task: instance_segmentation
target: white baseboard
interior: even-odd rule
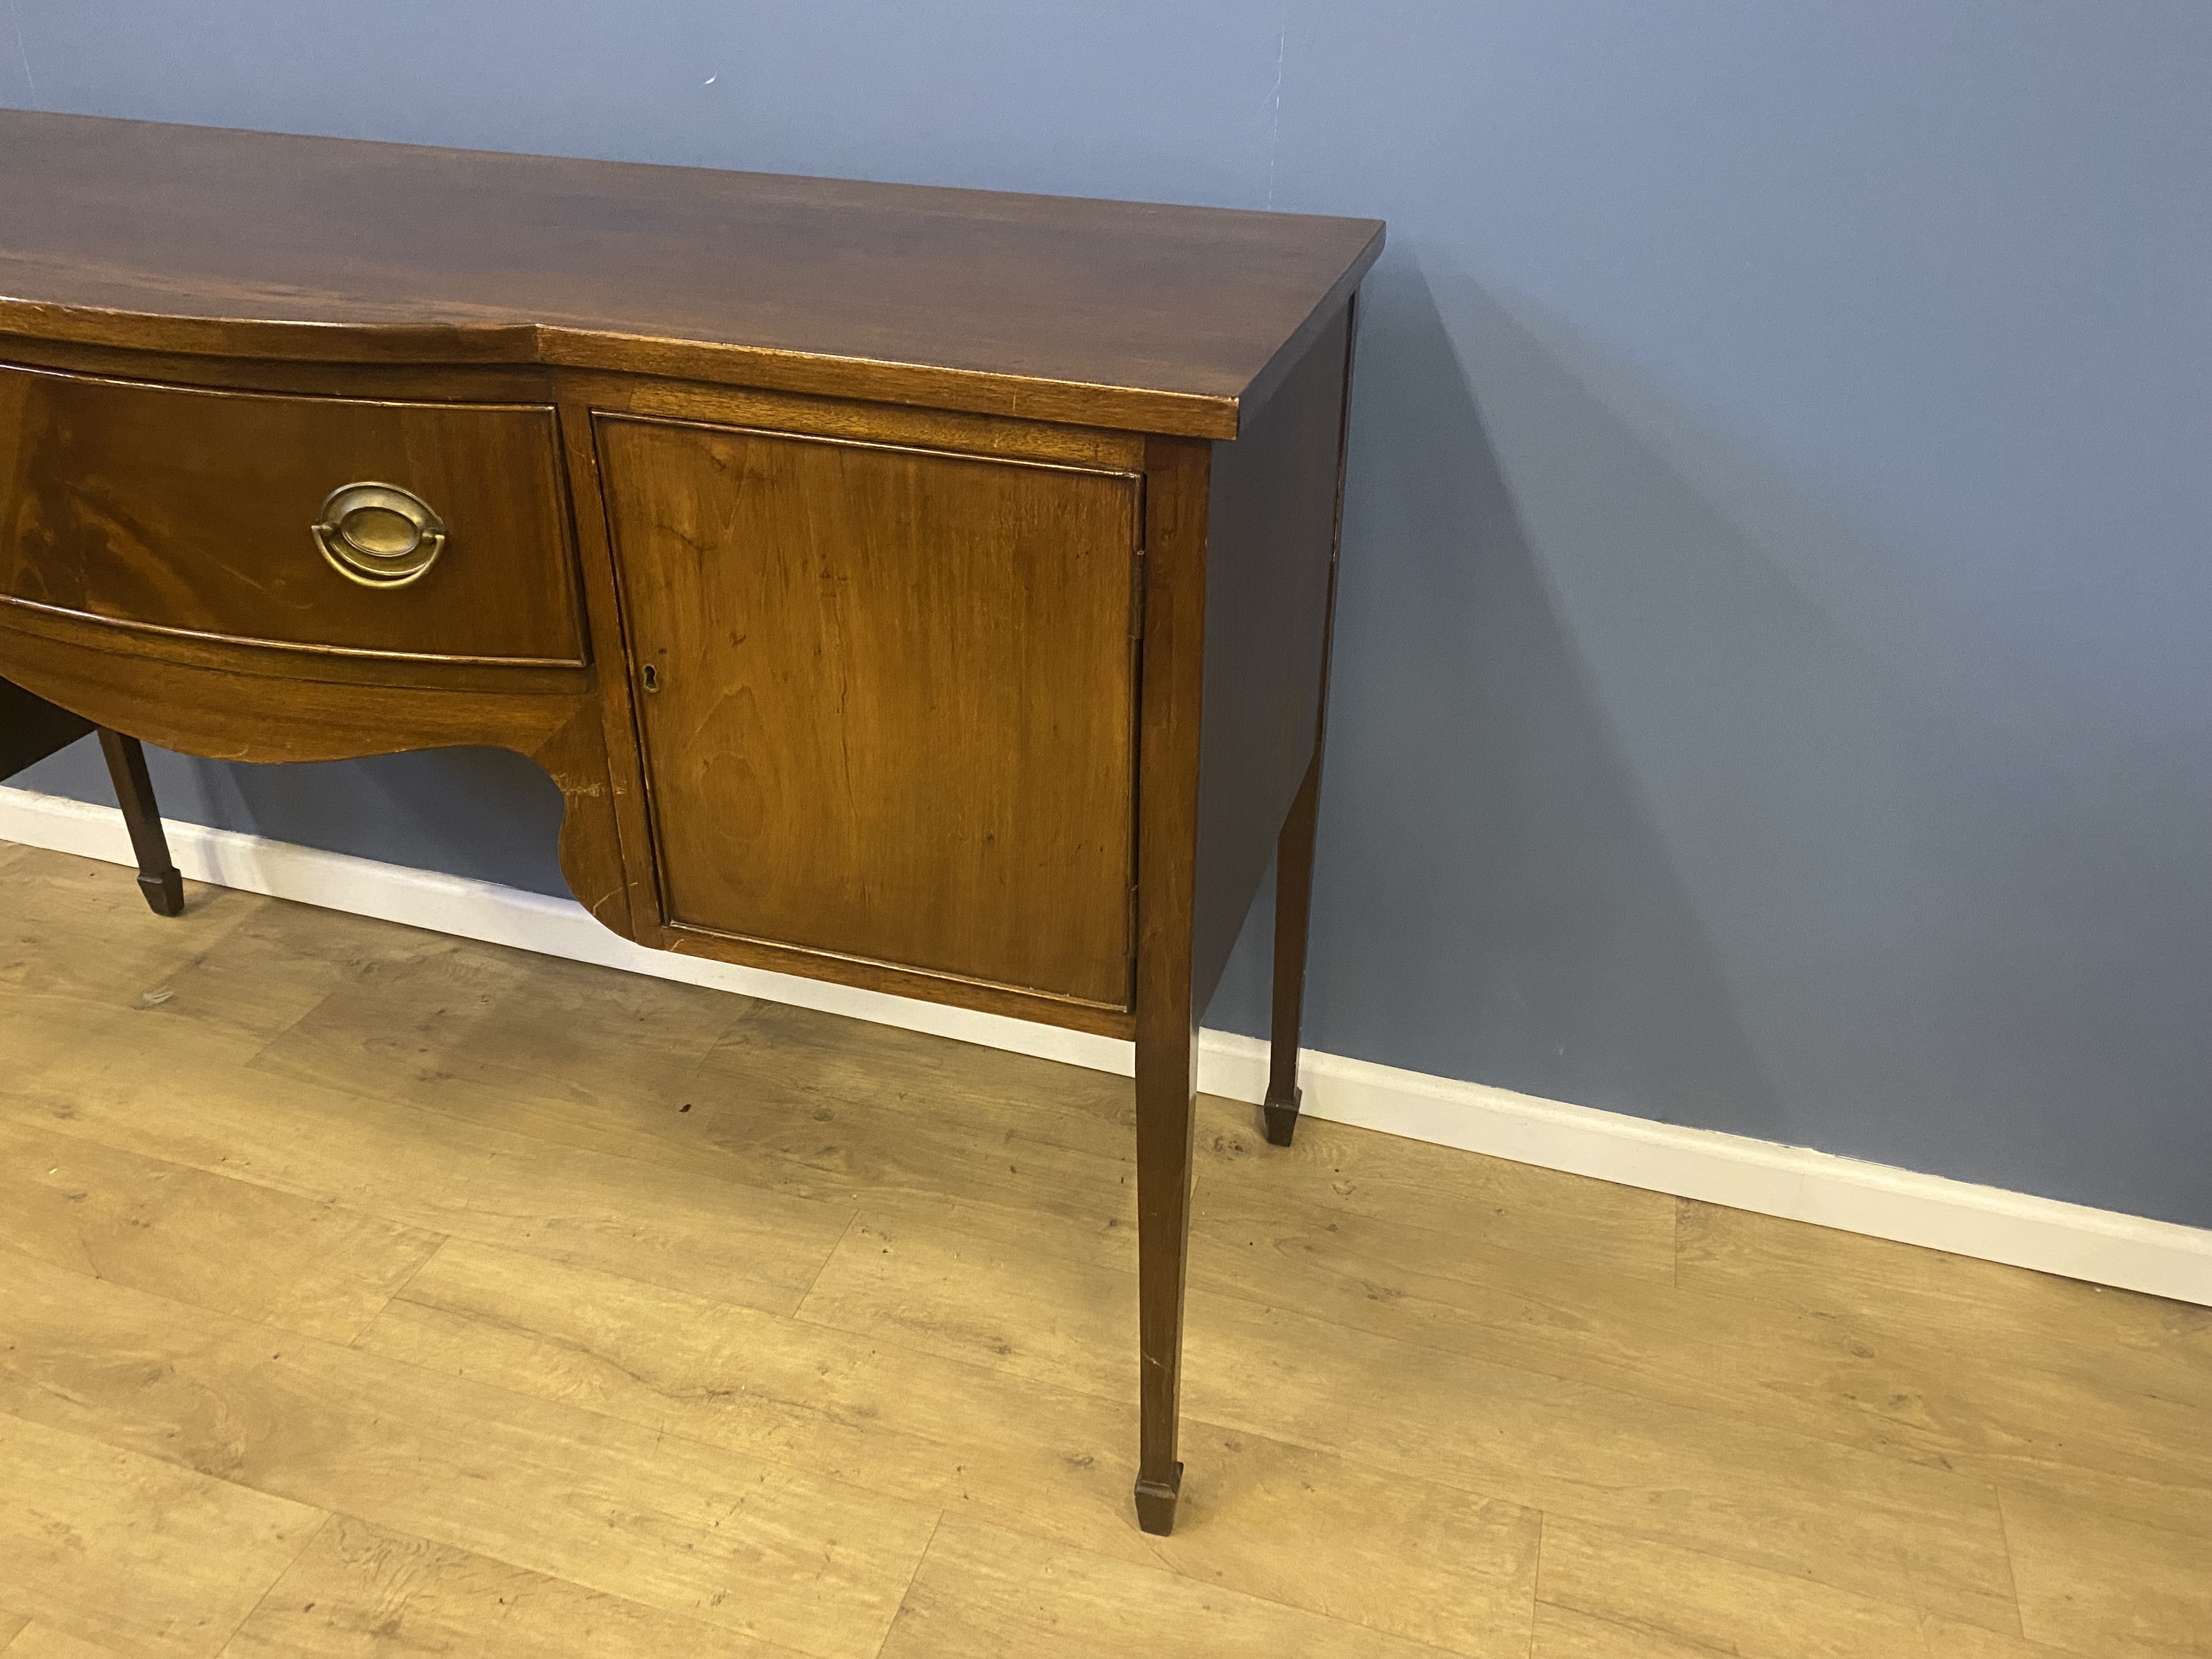
[[[1599,1179],[2212,1306],[2212,1232],[1720,1133],[1683,1127],[1307,1049],[1300,1058],[1307,1115]],[[1123,1074],[1133,1070],[1130,1043],[800,977],[648,950],[610,934],[572,901],[169,820],[172,857],[187,878],[559,957],[746,994]],[[135,862],[119,813],[60,797],[0,787],[0,839],[127,865]],[[1255,1103],[1264,1096],[1267,1045],[1255,1039],[1208,1030],[1201,1036],[1200,1083],[1206,1092]]]

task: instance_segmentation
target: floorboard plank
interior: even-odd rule
[[[186,1040],[153,1049],[112,1044],[0,1096],[0,1115],[380,1218],[399,1226],[483,1242],[785,1311],[796,1306],[849,1222],[850,1208],[735,1185],[706,1174],[672,1170],[459,1121],[443,1113],[319,1087],[232,1065]]]
[[[0,884],[0,1052],[9,1056],[9,1082],[21,1085],[52,1062],[75,1057],[106,1041],[149,1041],[172,1020],[222,1026],[225,1016],[243,1012],[234,999],[217,994],[207,1011],[196,994],[182,1009],[145,1018],[174,1000],[174,979],[268,902],[252,895],[192,885],[181,918],[154,918],[149,913],[132,872],[113,865],[27,849]],[[267,1036],[251,1029],[231,1031],[229,1054],[241,1059],[267,1041]]]
[[[1708,1288],[1656,1285],[1568,1261],[1536,1261],[1453,1233],[1316,1208],[1270,1182],[1208,1182],[1197,1195],[1192,1285],[1379,1335],[1753,1421],[1964,1475],[2081,1497],[2108,1510],[2212,1537],[2212,1441],[2203,1409],[2186,1397],[2187,1367],[2171,1364],[2164,1392],[2148,1392],[2082,1365],[2030,1364],[2023,1354],[1996,1364],[1982,1350],[1862,1310],[1773,1304],[1748,1317],[1743,1300]]]
[[[1194,1290],[1187,1304],[1185,1410],[1206,1421],[1282,1438],[1358,1462],[1596,1523],[2001,1629],[2017,1629],[1994,1493],[1985,1483],[1764,1425],[1358,1331],[1293,1310]],[[802,1304],[799,1317],[1079,1391],[1119,1389],[1134,1316],[1133,1288],[1124,1271],[1031,1255],[1017,1232],[990,1237],[880,1220],[865,1209]]]
[[[1923,1614],[1910,1606],[1878,1601],[1793,1575],[1774,1572],[1698,1552],[1690,1552],[1552,1515],[1546,1517],[1538,1593],[1540,1604],[1583,1615],[1660,1645],[1763,1659],[1910,1659],[1923,1645]]]
[[[1683,1200],[1677,1200],[1679,1282],[1761,1306],[1793,1309],[1820,1317],[1849,1316],[1870,1328],[1929,1340],[1946,1337],[1958,1351],[2008,1368],[2065,1374],[2095,1386],[2168,1400],[2193,1410],[2212,1410],[2212,1310],[1869,1237]]]
[[[1169,1572],[1053,1544],[973,1521],[949,1516],[933,1538],[883,1650],[882,1659],[1435,1659],[1436,1650],[1222,1589],[1200,1585]]]
[[[1928,1659],[2090,1659],[2087,1655],[2000,1634],[1932,1616],[1923,1626]]]
[[[1692,1644],[1660,1632],[1621,1625],[1589,1614],[1540,1602],[1535,1609],[1529,1659],[1748,1659],[1725,1650]],[[1909,1651],[1893,1659],[1919,1659]]]
[[[259,1492],[372,1522],[827,1659],[869,1659],[878,1646],[936,1517],[936,1512],[592,1413],[201,1311],[10,1256],[0,1273],[0,1324],[11,1336],[0,1358],[0,1411]]]
[[[2036,1641],[2112,1659],[2201,1659],[2212,1653],[2212,1547],[2204,1540],[2101,1513],[2084,1505],[2004,1489],[2000,1494],[2016,1574],[2024,1633]]]
[[[173,1462],[0,1411],[0,1602],[58,1635],[108,1648],[131,1659],[210,1659],[325,1518],[320,1510],[176,1466]]]
[[[523,999],[510,993],[464,1014],[333,1000],[255,1058],[255,1071],[437,1112],[472,1125],[752,1186],[789,1197],[848,1205],[864,1197],[884,1203],[951,1194],[1038,1218],[1041,1249],[1134,1220],[1133,1131],[1077,1106],[1056,1105],[1048,1089],[1080,1102],[1129,1091],[1126,1081],[952,1042],[790,1009],[752,1009],[707,1053],[697,1052],[705,1019],[676,1054],[627,1066],[617,1043],[596,1039],[597,1064],[548,1069],[532,1060],[532,1050],[562,1051],[543,1031],[538,1012],[504,1033],[491,1017]],[[835,1057],[819,1026],[841,1027],[853,1052]],[[617,1033],[638,1022],[626,1015],[612,1023]]]
[[[467,1656],[467,1659],[798,1659],[795,1651],[456,1548],[340,1515],[322,1528],[222,1650],[222,1659],[406,1659],[407,1656]]]
[[[855,1334],[475,1246],[450,1246],[375,1322],[362,1346],[406,1362],[570,1403],[948,1510],[1443,1647],[1483,1656],[1526,1644],[1534,1565],[1536,1514],[1243,1431],[1188,1423],[1189,1475],[1176,1534],[1154,1540],[1137,1531],[1127,1499],[1133,1404],[1043,1385]]]
[[[176,1300],[344,1343],[352,1341],[444,1240],[442,1235],[398,1224],[336,1206],[0,1118],[0,1246],[56,1266]]]
[[[1292,1147],[1276,1148],[1265,1142],[1252,1106],[1201,1095],[1197,1130],[1197,1188],[1202,1195],[1220,1192],[1228,1180],[1340,1214],[1409,1225],[1547,1263],[1568,1263],[1654,1284],[1674,1282],[1676,1200],[1662,1194],[1313,1118],[1301,1119]]]
[[[9,1644],[0,1650],[9,1659],[131,1659],[116,1649],[95,1644],[42,1625],[30,1624]]]

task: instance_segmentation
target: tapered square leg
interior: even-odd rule
[[[1172,1534],[1176,1513],[1182,1467],[1179,1462],[1175,1465],[1172,1480],[1164,1486],[1139,1478],[1135,1486],[1134,1498],[1140,1529],[1148,1534],[1164,1536]]]
[[[130,835],[139,870],[137,880],[149,905],[158,915],[173,917],[183,914],[184,900],[180,873],[173,866],[141,743],[137,739],[101,726],[98,734]]]
[[[1137,1078],[1140,1354],[1140,1463],[1133,1493],[1139,1526],[1146,1533],[1165,1536],[1174,1527],[1182,1468],[1178,1458],[1179,1388],[1194,1124],[1195,1035],[1185,1020],[1181,1034],[1150,1042],[1140,1028],[1137,1052]]]
[[[1297,1079],[1304,987],[1308,945],[1321,758],[1319,744],[1279,836],[1269,1081],[1263,1104],[1264,1131],[1270,1144],[1287,1147],[1292,1141],[1303,1098]]]

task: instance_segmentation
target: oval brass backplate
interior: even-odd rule
[[[422,498],[400,487],[363,481],[342,486],[328,496],[311,532],[325,560],[343,575],[362,586],[380,589],[402,587],[421,579],[441,555],[447,539],[442,520]]]

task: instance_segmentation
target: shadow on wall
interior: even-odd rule
[[[1705,939],[1516,507],[1450,335],[1419,269],[1395,257],[1364,288],[1307,1024],[1313,1047],[1581,1103],[1773,1138],[1784,1133],[1772,1091],[1753,1057]],[[1209,1022],[1256,1036],[1266,1030],[1270,884],[1216,997]]]
[[[2204,794],[2203,757],[2142,734],[2185,730],[2100,683],[2015,617],[1988,621],[1945,586],[1942,550],[1886,548],[1775,469],[1704,428],[1645,378],[1530,307],[1401,265],[1371,280],[1349,501],[1309,1024],[1315,1046],[1592,1105],[1746,1133],[2196,1224],[2210,1223],[2212,1029],[2200,1006],[2212,979],[2212,814],[2177,811],[2175,795]],[[1264,1030],[1265,915],[1250,927],[1216,1004],[1215,1023]]]

